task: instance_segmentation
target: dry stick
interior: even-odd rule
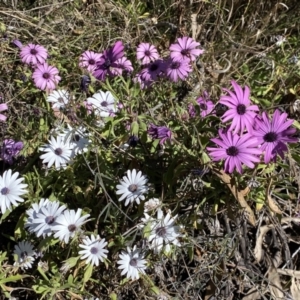
[[[0,11],[0,15],[3,14],[11,17],[14,18],[18,19],[25,22],[34,27],[38,26],[36,25],[38,24],[35,24],[27,20],[16,15],[16,12],[13,12],[13,14],[8,13],[4,11]],[[51,32],[43,28],[39,28],[42,30],[50,34],[52,34]]]
[[[245,191],[243,191],[239,190],[236,184],[234,179],[229,176],[231,175],[226,174],[223,170],[219,170],[213,167],[212,172],[220,178],[228,187],[240,205],[247,213],[248,220],[251,225],[255,226],[256,222],[256,219],[254,214],[250,207],[247,203],[244,197],[245,193]]]

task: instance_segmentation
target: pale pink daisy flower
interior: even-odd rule
[[[99,61],[102,56],[102,54],[100,53],[96,53],[92,51],[86,50],[88,51],[83,52],[80,57],[79,60],[79,66],[83,68],[86,68],[89,72],[93,72],[95,70],[97,61]]]
[[[37,65],[35,70],[32,76],[36,87],[42,90],[54,90],[61,79],[62,78],[58,75],[59,73],[58,69],[56,67],[50,66],[46,63],[39,65]]]
[[[189,37],[181,37],[183,38],[178,38],[177,43],[173,44],[169,47],[170,53],[171,58],[177,60],[183,60],[181,59],[187,58],[192,61],[193,61],[200,55],[204,53],[204,50],[195,48],[201,45],[200,44]]]
[[[111,67],[111,73],[115,76],[119,76],[123,74],[123,72],[125,73],[129,73],[133,71],[133,69],[131,61],[129,60],[124,56],[116,60],[114,66]]]
[[[155,46],[148,43],[141,43],[137,48],[137,59],[140,60],[141,60],[142,64],[147,64],[158,59],[159,57],[158,51],[157,50]]]
[[[46,60],[48,56],[47,50],[42,46],[41,45],[31,44],[31,43],[26,46],[22,47],[20,54],[21,58],[23,63],[35,65],[39,64],[43,64]]]
[[[9,108],[8,107],[6,103],[2,103],[1,105],[0,103],[0,112],[5,111]],[[7,117],[5,115],[1,114],[0,115],[0,120],[4,122],[6,121]]]
[[[167,60],[166,64],[166,68],[165,72],[167,76],[171,81],[176,82],[180,79],[181,80],[185,80],[188,76],[191,71],[192,73],[192,69],[190,64],[190,60],[186,58],[184,58],[181,60],[174,60],[170,58],[170,59]]]
[[[199,97],[196,101],[199,106],[200,112],[201,117],[203,118],[210,114],[214,110],[215,106],[213,102],[209,99],[209,96],[207,92],[205,91],[204,90],[203,96]],[[196,115],[196,110],[194,105],[190,103],[189,107],[189,111],[190,117],[194,118]]]

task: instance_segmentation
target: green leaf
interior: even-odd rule
[[[64,261],[64,264],[67,264],[69,268],[73,268],[77,263],[79,258],[81,257],[79,256],[77,257],[72,257]]]
[[[132,135],[138,136],[139,129],[139,125],[137,121],[133,121],[131,125],[131,131]]]
[[[70,285],[73,285],[74,279],[73,275],[71,273],[68,277],[68,280],[67,280]]]
[[[0,32],[4,32],[3,33],[6,31],[6,27],[4,23],[1,22],[0,25]]]
[[[15,234],[16,240],[19,236],[20,237],[24,238],[25,237],[25,233],[26,233],[24,229],[25,228],[24,223],[25,225],[25,214],[22,214],[19,219],[17,224],[15,228],[16,228],[15,230]]]
[[[2,224],[3,219],[4,220],[10,215],[11,211],[12,210],[7,209],[3,215],[2,215],[0,220],[0,224]]]
[[[16,275],[10,276],[9,277],[1,279],[0,281],[0,285],[1,284],[9,282],[15,282],[22,279],[29,277],[31,276],[27,275],[18,275],[20,274]]]
[[[39,282],[39,284],[35,285],[32,286],[33,290],[38,294],[41,294],[45,292],[47,293],[48,292],[52,290],[46,285],[47,286],[43,285],[46,283],[42,282]]]
[[[85,271],[84,276],[84,283],[86,283],[91,277],[93,270],[93,265],[89,264]]]
[[[8,259],[6,257],[7,253],[8,252],[0,252],[0,265],[4,260]],[[1,273],[0,275],[1,277]]]
[[[293,124],[291,125],[294,125],[299,131],[300,129],[300,123],[298,121],[294,120]]]
[[[117,300],[117,294],[113,292],[112,292],[109,296],[111,300]]]
[[[157,139],[153,141],[152,146],[150,150],[151,154],[152,153],[156,152],[156,148],[159,143],[159,141],[161,140]]]
[[[159,295],[160,293],[160,291],[158,287],[157,286],[153,286],[152,288],[151,286],[151,290],[155,295]]]
[[[201,157],[203,165],[204,164],[205,164],[211,161],[209,156],[208,156],[206,152],[202,152]]]

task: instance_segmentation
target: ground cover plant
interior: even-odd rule
[[[0,269],[0,299],[245,299],[299,299],[299,218],[300,154],[299,147],[300,83],[298,1],[228,1],[224,0],[190,1],[177,0],[145,1],[126,0],[108,1],[78,0],[62,2],[3,0],[0,10],[0,135]]]

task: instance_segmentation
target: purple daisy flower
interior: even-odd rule
[[[256,111],[260,111],[257,105],[252,105],[249,98],[250,94],[250,89],[246,85],[244,90],[232,79],[231,83],[234,89],[234,93],[226,89],[223,89],[230,95],[221,96],[219,103],[220,103],[230,108],[226,111],[222,117],[222,122],[226,122],[232,120],[229,130],[234,129],[234,133],[237,133],[238,131],[242,132],[246,129],[250,132],[254,123],[254,120],[257,115]]]
[[[13,163],[13,158],[15,158],[23,148],[23,144],[21,141],[17,142],[12,139],[5,139],[3,143],[3,145],[1,149],[1,157],[6,163],[11,164]]]
[[[47,50],[42,46],[29,43],[27,46],[22,47],[20,54],[21,58],[23,63],[35,65],[39,64],[43,64],[46,60],[48,56]]]
[[[102,54],[101,53],[97,53],[88,50],[81,54],[81,55],[79,59],[79,66],[83,68],[86,68],[89,72],[93,72],[94,71],[96,67],[96,63],[99,61],[102,56]]]
[[[204,50],[200,49],[195,49],[201,44],[188,37],[181,37],[183,38],[178,38],[177,43],[170,46],[169,49],[171,51],[170,55],[172,59],[178,60],[182,60],[185,58],[189,59],[189,60],[193,61],[200,55],[204,53]]]
[[[213,102],[209,100],[209,97],[207,92],[206,91],[203,93],[203,97],[200,97],[195,101],[199,104],[201,113],[201,117],[203,117],[203,118],[212,112],[215,106]]]
[[[158,59],[159,57],[158,51],[157,50],[155,46],[148,43],[141,43],[137,48],[137,59],[142,61],[142,64],[147,64]]]
[[[217,161],[225,159],[225,172],[233,173],[235,167],[239,173],[242,173],[242,164],[244,164],[250,168],[254,168],[254,162],[259,162],[260,160],[258,156],[262,153],[261,149],[257,148],[258,144],[258,140],[254,137],[248,133],[241,136],[230,131],[225,131],[220,128],[219,133],[220,138],[214,138],[210,140],[221,147],[215,148],[211,147],[207,147],[208,152],[209,151],[213,161]]]
[[[125,57],[119,58],[119,59],[115,61],[115,66],[111,68],[111,73],[116,76],[121,75],[122,75],[123,71],[126,73],[129,73],[133,71],[133,69],[131,61],[129,60],[124,56]]]
[[[142,73],[137,73],[133,79],[133,81],[139,83],[141,89],[145,89],[149,87],[153,84],[153,81],[148,81],[143,78],[141,74]]]
[[[112,71],[113,68],[118,68],[116,61],[124,56],[124,46],[122,42],[123,41],[118,41],[110,48],[104,51],[102,56],[98,62],[96,63],[96,67],[93,73],[93,76],[99,80],[104,81],[107,75],[111,76],[115,76],[115,75]]]
[[[146,81],[153,81],[157,80],[158,76],[162,74],[165,70],[165,67],[166,65],[164,61],[160,59],[158,59],[153,62],[149,63],[145,68],[140,71],[141,78]]]
[[[166,64],[166,68],[165,72],[168,78],[169,77],[173,82],[177,82],[179,79],[184,80],[188,77],[189,73],[192,72],[192,69],[190,65],[190,60],[186,58],[184,58],[181,60],[175,60],[171,58],[167,60]]]
[[[214,110],[215,106],[213,102],[209,100],[209,96],[207,92],[205,91],[204,90],[203,97],[199,97],[196,101],[200,108],[200,114],[202,118],[206,117],[209,114]],[[196,115],[196,110],[193,104],[190,104],[189,107],[189,113],[190,117],[194,118]]]
[[[39,65],[37,65],[35,70],[32,76],[34,80],[36,87],[42,90],[54,90],[56,86],[61,79],[61,78],[58,74],[59,72],[57,68],[52,66],[50,66],[46,63]]]
[[[166,140],[171,139],[171,135],[172,135],[171,131],[168,127],[164,126],[157,126],[153,124],[150,124],[150,126],[148,130],[148,134],[153,138],[151,139],[158,139],[161,141],[158,143],[162,144],[166,142]]]
[[[1,104],[0,105],[0,112],[5,111],[9,108],[8,107],[7,104],[3,103]],[[7,117],[5,115],[1,114],[0,115],[0,120],[4,122],[6,121]]]
[[[281,114],[279,110],[275,110],[272,120],[270,120],[266,112],[263,112],[261,117],[256,117],[253,129],[250,133],[258,139],[260,145],[260,149],[265,152],[264,155],[264,161],[267,165],[271,160],[276,161],[277,154],[282,158],[284,157],[284,153],[288,150],[286,143],[294,143],[298,141],[298,139],[291,136],[296,132],[296,128],[288,128],[293,124],[294,120],[287,120],[287,114],[283,113]]]

